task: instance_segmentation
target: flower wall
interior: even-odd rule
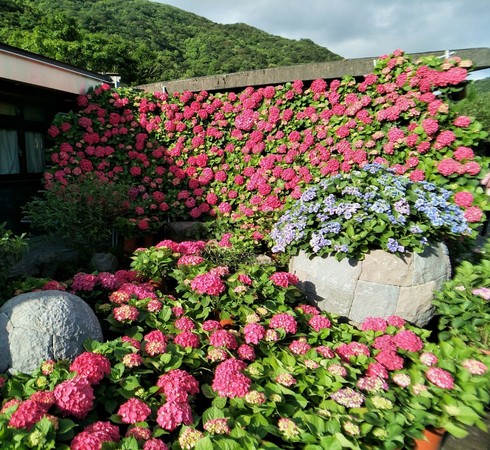
[[[473,149],[486,134],[474,119],[455,114],[448,99],[449,94],[461,90],[471,63],[455,57],[445,60],[433,57],[414,63],[399,50],[391,55],[380,57],[374,71],[359,81],[349,76],[329,82],[315,79],[309,86],[298,80],[281,86],[258,88],[249,87],[239,93],[177,93],[172,96],[122,88],[114,90],[105,85],[78,99],[80,111],[56,118],[48,132],[55,142],[48,155],[52,164],[45,177],[48,189],[54,183],[68,184],[87,173],[94,173],[105,181],[129,183],[127,217],[140,230],[156,229],[164,219],[194,219],[218,215],[226,219],[239,220],[253,217],[257,225],[259,217],[280,211],[289,197],[296,200],[307,185],[334,174],[350,171],[369,162],[385,163],[413,181],[427,180],[455,191],[454,202],[465,209],[468,222],[480,222],[485,205],[483,192],[478,186],[478,177],[489,161],[477,155]]]

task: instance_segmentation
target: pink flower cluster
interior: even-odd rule
[[[197,276],[192,280],[190,285],[193,290],[199,294],[203,295],[204,294],[215,296],[219,295],[225,291],[226,287],[219,275],[212,273],[208,272]]]
[[[234,358],[230,358],[220,363],[216,368],[212,385],[212,389],[217,392],[219,396],[231,398],[239,397],[240,398],[245,396],[250,388],[251,380],[241,372],[248,366],[244,362]]]

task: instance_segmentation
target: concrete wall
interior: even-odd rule
[[[198,92],[202,90],[210,91],[227,91],[240,90],[248,86],[260,87],[270,85],[276,85],[296,80],[311,81],[317,79],[333,79],[340,78],[345,75],[360,77],[372,72],[376,61],[375,57],[361,58],[342,60],[265,69],[234,73],[177,80],[164,81],[138,86],[138,88],[153,92],[163,91],[165,88],[168,93],[188,91]],[[475,70],[490,68],[490,48],[473,48],[450,51],[450,56],[456,56],[473,61]],[[442,50],[409,55],[415,60],[420,57],[432,55],[444,56],[446,52]]]

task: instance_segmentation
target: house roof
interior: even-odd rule
[[[112,84],[112,80],[110,76],[93,72],[14,47],[0,43],[0,79],[8,80],[19,83],[41,87],[48,89],[75,94],[85,94],[88,89],[104,83]]]

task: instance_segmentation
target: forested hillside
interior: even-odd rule
[[[11,45],[87,69],[100,72],[119,72],[125,84],[134,85],[158,81],[297,64],[341,59],[341,57],[307,39],[291,40],[269,34],[245,24],[221,25],[171,6],[146,0],[0,0],[0,42]]]

